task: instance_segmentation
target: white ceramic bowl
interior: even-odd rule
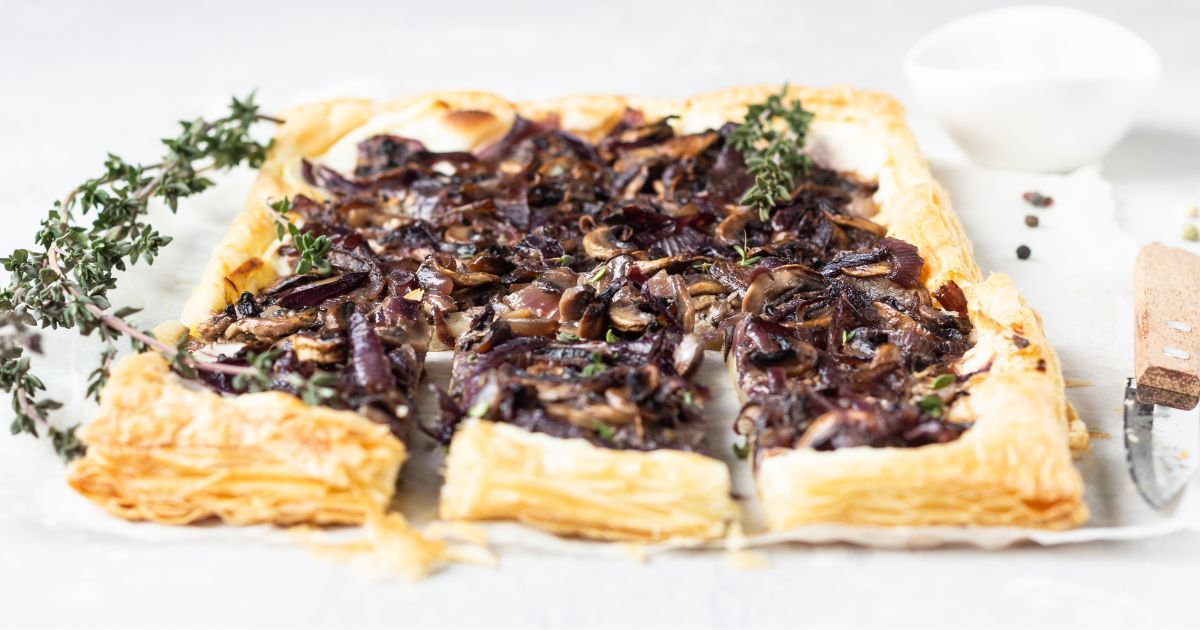
[[[1030,5],[987,11],[954,21],[927,35],[910,50],[905,59],[905,72],[921,104],[934,115],[971,159],[985,166],[1028,171],[1064,171],[1098,161],[1118,142],[1130,126],[1133,116],[1162,73],[1158,55],[1144,40],[1118,24],[1086,12],[1060,7]]]

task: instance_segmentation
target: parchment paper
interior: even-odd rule
[[[1179,500],[1160,513],[1148,508],[1133,489],[1126,468],[1121,425],[1122,386],[1132,367],[1131,268],[1137,245],[1116,227],[1112,189],[1093,167],[1063,176],[1039,176],[988,171],[963,165],[935,166],[936,176],[950,191],[957,211],[976,244],[976,256],[983,268],[1012,274],[1027,300],[1042,312],[1050,339],[1062,358],[1071,401],[1094,434],[1092,450],[1076,463],[1084,477],[1091,518],[1085,526],[1067,533],[1007,528],[812,526],[786,532],[761,534],[761,521],[748,465],[733,456],[730,426],[738,407],[719,356],[709,352],[698,379],[714,393],[706,409],[716,453],[729,462],[746,519],[744,545],[759,546],[783,542],[825,543],[839,541],[879,547],[915,547],[956,544],[993,548],[1024,541],[1045,545],[1152,537],[1185,529],[1200,529],[1200,493],[1195,480]],[[111,518],[71,491],[63,481],[63,467],[45,443],[7,434],[0,438],[0,510],[82,535],[116,536],[154,542],[191,539],[254,540],[292,544],[291,536],[269,527],[168,527]],[[215,243],[239,208],[253,174],[242,170],[224,179],[219,187],[185,204],[177,217],[160,210],[154,221],[177,239],[152,268],[136,267],[112,301],[146,307],[141,322],[152,323],[175,316]],[[95,343],[67,335],[50,335],[46,344],[48,358],[35,362],[53,394],[68,403],[61,416],[71,420],[91,417],[95,405],[83,400],[84,379],[93,366]],[[397,505],[414,524],[425,525],[435,518],[441,451],[418,434],[409,439],[414,455],[405,467]],[[628,555],[628,546],[562,539],[518,524],[487,525],[490,543],[497,547],[524,547],[571,554]],[[430,354],[427,382],[444,384],[448,377],[449,354]],[[1035,210],[1020,199],[1026,190],[1037,190],[1054,198],[1053,207]],[[1200,447],[1194,442],[1179,452],[1178,473],[1191,471]],[[423,387],[417,406],[422,414],[432,409],[432,399]],[[1030,260],[1018,261],[1014,251],[1022,243],[1034,251]],[[1037,214],[1041,226],[1028,229],[1022,217]],[[642,548],[649,553],[680,545],[659,545]],[[4,249],[23,244],[3,236]]]

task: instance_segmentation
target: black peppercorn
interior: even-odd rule
[[[1025,224],[1029,227],[1037,227],[1039,224],[1039,220],[1037,216],[1031,214],[1025,216],[1024,220]]]
[[[1020,245],[1016,251],[1018,259],[1024,260],[1028,259],[1031,255],[1031,250],[1028,246],[1024,245]]]

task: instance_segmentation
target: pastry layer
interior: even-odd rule
[[[737,509],[730,496],[730,476],[724,463],[710,457],[668,449],[650,452],[614,450],[595,446],[582,439],[562,439],[528,431],[511,425],[483,420],[469,420],[456,433],[446,461],[446,477],[440,500],[440,517],[447,519],[492,520],[517,520],[559,533],[611,540],[660,540],[672,538],[711,538],[724,534],[727,524],[736,518]]]
[[[216,517],[233,524],[272,523],[358,524],[386,510],[394,491],[396,478],[407,451],[387,428],[354,413],[309,406],[294,397],[273,391],[225,398],[205,389],[190,388],[168,369],[166,361],[154,352],[125,357],[115,368],[102,396],[99,415],[80,432],[88,453],[70,465],[67,479],[73,488],[113,514],[132,520],[149,520],[167,524],[185,524]]]

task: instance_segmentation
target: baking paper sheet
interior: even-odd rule
[[[698,379],[714,393],[706,408],[716,453],[729,462],[745,516],[746,545],[757,546],[790,541],[816,543],[840,541],[879,547],[916,547],[958,543],[994,549],[1025,540],[1044,545],[1151,537],[1185,529],[1200,529],[1200,492],[1197,481],[1168,509],[1158,513],[1143,504],[1125,470],[1121,408],[1124,381],[1132,367],[1131,271],[1137,244],[1117,228],[1111,186],[1091,167],[1066,175],[1041,176],[996,172],[960,165],[935,166],[936,175],[950,192],[958,213],[975,243],[975,254],[983,270],[1010,273],[1029,302],[1042,313],[1050,339],[1060,355],[1070,387],[1068,396],[1093,434],[1093,448],[1076,463],[1084,477],[1091,518],[1083,528],[1065,532],[1001,528],[918,527],[879,528],[826,525],[763,534],[748,464],[733,456],[730,424],[739,408],[718,353],[709,353]],[[291,535],[268,527],[231,527],[220,525],[170,527],[113,519],[70,490],[64,483],[63,466],[45,443],[22,436],[0,436],[0,510],[68,531],[149,541],[248,539],[294,544]],[[144,306],[143,325],[175,317],[215,243],[238,210],[254,174],[242,170],[224,179],[219,187],[185,204],[177,217],[162,212],[153,221],[178,238],[152,268],[137,267],[113,298],[114,303]],[[92,369],[97,346],[91,339],[55,334],[46,339],[48,360],[34,361],[52,393],[68,404],[60,416],[70,420],[90,418],[96,406],[83,400],[86,374]],[[410,442],[414,455],[405,468],[397,505],[417,526],[434,520],[442,450],[416,434]],[[524,547],[571,554],[628,555],[628,546],[563,539],[516,524],[487,525],[490,543],[497,547]],[[448,378],[449,354],[430,354],[427,382],[444,384]],[[1053,207],[1037,210],[1021,201],[1021,193],[1034,189],[1055,198]],[[1194,467],[1200,444],[1181,450],[1178,467]],[[1022,243],[1034,252],[1030,260],[1018,261],[1014,251]],[[417,404],[423,414],[434,408],[425,388]],[[6,234],[0,241],[6,250],[26,244]],[[1037,214],[1041,225],[1034,230],[1024,225],[1024,214]],[[650,553],[676,545],[642,547]]]

